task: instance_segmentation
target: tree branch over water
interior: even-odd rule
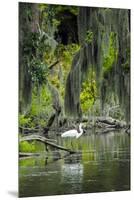
[[[54,140],[48,139],[48,138],[37,135],[32,135],[30,136],[26,136],[19,139],[19,142],[28,141],[30,141],[35,140],[46,144],[47,145],[51,146],[58,149],[66,151],[72,154],[72,153],[76,153],[76,152],[72,150],[56,144],[52,142]]]

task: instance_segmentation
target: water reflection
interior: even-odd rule
[[[72,143],[74,149],[78,151],[79,153],[71,155],[67,153],[55,150],[56,151],[50,151],[47,157],[42,156],[34,158],[20,160],[20,196],[35,196],[46,195],[65,194],[78,193],[93,192],[112,191],[125,190],[129,190],[130,186],[130,137],[126,134],[118,132],[114,133],[110,133],[101,135],[97,135],[89,133],[85,136],[83,136],[77,140],[64,139],[60,137],[57,137],[58,143],[72,149]]]
[[[75,190],[75,193],[79,193],[82,192],[82,187],[81,183],[83,178],[83,166],[84,165],[76,163],[78,164],[74,164],[68,165],[70,164],[65,164],[62,168],[61,183],[62,184],[66,183],[65,186],[66,190],[65,194],[70,193],[74,193]]]

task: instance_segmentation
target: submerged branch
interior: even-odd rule
[[[25,157],[38,156],[41,154],[39,153],[33,153],[23,152],[19,152],[19,157]]]

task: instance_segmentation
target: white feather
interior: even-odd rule
[[[80,122],[79,128],[80,132],[78,132],[78,131],[74,129],[64,132],[61,136],[62,137],[74,137],[79,138],[83,133],[82,125]]]

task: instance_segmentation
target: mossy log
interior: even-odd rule
[[[72,150],[56,144],[51,141],[53,140],[49,139],[46,139],[48,138],[37,135],[30,135],[32,136],[27,136],[20,138],[19,142],[28,141],[30,141],[35,140],[40,142],[45,143],[45,144],[55,148],[69,152],[70,154],[75,153],[76,153],[76,152]]]
[[[120,121],[116,119],[114,119],[110,117],[106,118],[107,117],[99,117],[96,119],[96,123],[98,123],[98,122],[103,124],[104,125],[108,127],[106,128],[125,128],[126,127],[126,123],[124,121]]]

